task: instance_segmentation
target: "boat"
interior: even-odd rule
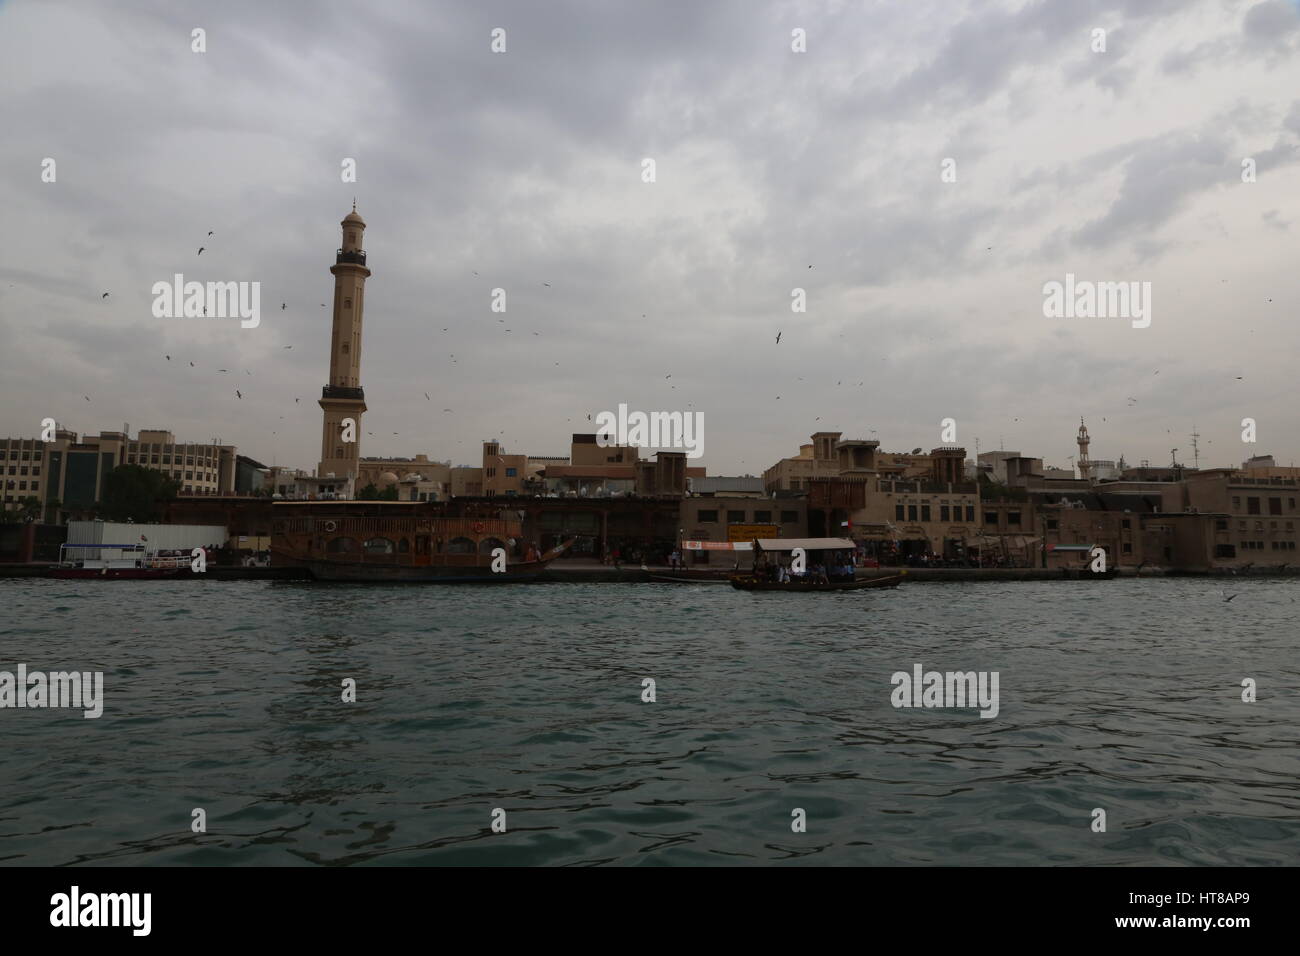
[[[101,580],[124,579],[166,579],[199,577],[191,571],[192,558],[189,553],[162,554],[148,550],[141,544],[118,545],[112,544],[64,544],[60,546],[59,564],[49,570],[48,576],[61,579],[94,579]]]
[[[669,574],[665,575],[657,574],[650,574],[650,580],[660,583],[691,584],[727,584],[730,576],[733,572],[715,572],[707,574]]]
[[[505,583],[538,580],[548,564],[574,543],[572,538],[543,554],[523,543],[522,521],[504,509],[494,509],[480,515],[444,517],[419,504],[397,505],[352,501],[336,502],[277,503],[273,505],[271,566],[304,569],[314,580],[344,583]]]
[[[903,582],[906,572],[895,575],[846,581],[831,581],[823,583],[795,580],[787,582],[776,582],[749,575],[736,575],[729,580],[735,589],[751,591],[777,591],[798,592],[843,591],[890,588],[896,588]]]

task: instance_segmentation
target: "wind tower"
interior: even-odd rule
[[[1090,464],[1088,453],[1090,439],[1082,417],[1077,436],[1078,454],[1077,463],[1082,480],[1089,481]]]
[[[323,411],[321,455],[317,475],[323,477],[330,474],[343,478],[357,476],[362,415],[367,409],[360,380],[360,371],[365,281],[372,273],[367,267],[362,241],[366,224],[356,211],[354,200],[352,210],[342,221],[342,246],[336,251],[336,262],[329,270],[335,278],[332,320],[329,380],[323,388],[319,403]]]

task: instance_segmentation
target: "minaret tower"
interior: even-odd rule
[[[1082,418],[1077,436],[1078,454],[1077,462],[1082,480],[1089,480],[1090,463],[1088,455],[1090,439],[1085,425]]]
[[[322,477],[331,474],[343,478],[357,475],[362,414],[367,410],[360,381],[361,346],[365,280],[372,274],[367,267],[362,240],[366,224],[357,213],[354,200],[352,211],[342,221],[342,246],[336,253],[336,263],[329,269],[335,278],[329,379],[323,390],[319,403],[323,410],[321,457],[317,475]],[[348,435],[346,419],[353,423]]]

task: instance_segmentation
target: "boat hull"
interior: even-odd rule
[[[338,583],[483,584],[525,583],[538,580],[545,570],[546,562],[532,562],[509,566],[503,572],[492,572],[489,565],[427,565],[423,566],[367,564],[319,560],[305,560],[295,563],[309,573],[313,580]]]
[[[777,591],[799,593],[831,591],[842,591],[895,588],[904,581],[904,575],[894,575],[887,577],[850,581],[822,583],[782,583],[760,580],[751,576],[734,576],[729,580],[733,587],[740,590],[755,591]]]
[[[53,568],[48,573],[49,577],[61,579],[126,580],[170,579],[198,577],[187,568],[160,568]]]

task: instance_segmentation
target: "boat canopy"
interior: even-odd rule
[[[756,542],[760,550],[768,552],[789,552],[799,548],[809,551],[830,550],[855,550],[857,546],[852,540],[841,538],[795,538],[783,539],[758,539]]]

